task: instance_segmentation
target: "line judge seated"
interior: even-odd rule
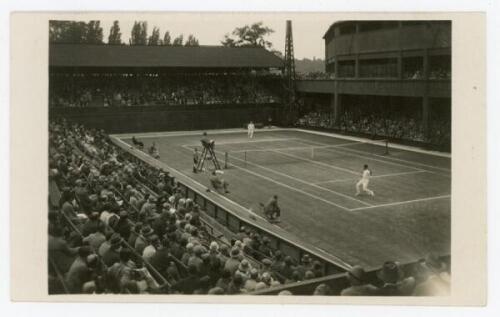
[[[212,186],[217,192],[222,193],[229,193],[228,189],[229,185],[230,184],[221,177],[219,175],[223,173],[223,171],[217,170],[213,170],[210,177],[210,182]],[[211,189],[207,189],[208,192]]]

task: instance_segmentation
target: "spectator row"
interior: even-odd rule
[[[51,74],[51,85],[49,103],[51,107],[132,106],[155,105],[215,104],[240,103],[270,103],[279,102],[279,85],[274,78],[262,78],[258,76],[232,75],[218,74],[167,75],[151,74],[140,76],[129,74],[106,76],[102,74],[63,74]]]

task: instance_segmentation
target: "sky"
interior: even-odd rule
[[[286,20],[291,19],[292,23],[294,46],[294,54],[297,59],[307,58],[311,59],[316,58],[324,59],[324,42],[322,37],[333,21],[331,16],[325,14],[317,15],[297,15],[290,17],[285,14],[227,13],[169,13],[165,14],[156,14],[144,16],[139,15],[133,17],[113,16],[107,15],[105,19],[99,19],[103,28],[104,41],[107,42],[110,29],[115,19],[119,21],[123,42],[128,42],[133,24],[135,20],[143,20],[148,22],[148,37],[155,26],[160,28],[160,35],[162,39],[165,31],[169,31],[172,39],[180,34],[184,34],[184,40],[191,33],[199,40],[200,45],[219,45],[225,34],[232,32],[235,28],[261,21],[275,31],[266,38],[273,44],[273,48],[284,53],[286,30]]]

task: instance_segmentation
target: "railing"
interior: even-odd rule
[[[426,93],[426,85],[428,89],[428,97],[435,97],[449,98],[451,95],[451,81],[448,79],[399,79],[377,78],[336,78],[338,79],[298,80],[296,86],[298,91],[304,93],[319,93],[332,94],[336,93],[343,94],[374,95],[421,97]]]
[[[312,295],[317,286],[321,284],[325,284],[328,285],[331,291],[331,295],[336,296],[340,295],[341,291],[350,286],[347,276],[344,272],[340,274],[335,274],[323,277],[289,284],[256,291],[248,294],[251,295],[275,295],[285,290],[289,291],[294,295],[301,295],[305,296]],[[400,267],[405,276],[411,276],[413,272],[415,272],[418,265],[420,265],[420,261],[403,264]],[[377,285],[380,283],[377,277],[377,269],[366,272],[365,279],[366,283]],[[450,268],[450,263],[451,259],[449,255],[445,255],[439,259],[446,264],[448,269]]]

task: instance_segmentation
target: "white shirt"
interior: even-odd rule
[[[367,169],[363,171],[362,178],[364,180],[369,180],[371,175],[371,171],[368,169]]]
[[[253,123],[249,123],[251,124],[248,124],[248,130],[254,130],[255,128],[254,124]]]

